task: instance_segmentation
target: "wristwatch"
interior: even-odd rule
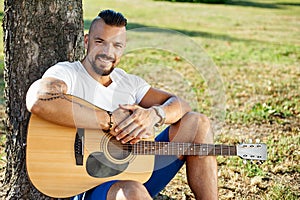
[[[152,107],[155,111],[157,115],[161,118],[160,121],[155,124],[156,127],[159,127],[163,125],[165,121],[166,117],[166,115],[164,111],[161,107],[157,106],[152,106]]]

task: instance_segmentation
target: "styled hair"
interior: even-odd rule
[[[128,25],[127,24],[127,20],[121,13],[111,10],[107,9],[109,10],[104,10],[99,13],[98,16],[99,17],[104,20],[104,22],[108,25],[115,26],[119,26],[119,27]]]

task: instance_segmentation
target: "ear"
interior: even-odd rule
[[[86,50],[88,47],[88,42],[89,36],[90,35],[86,34],[84,36],[84,46]]]

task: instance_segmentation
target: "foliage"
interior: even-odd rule
[[[178,2],[182,2],[197,3],[205,3],[218,4],[225,3],[226,0],[163,0],[165,1]]]

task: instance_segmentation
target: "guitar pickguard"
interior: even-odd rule
[[[126,170],[130,162],[134,157],[132,154],[132,145],[128,144],[123,144],[107,133],[101,140],[100,145],[100,149],[104,152],[95,152],[91,153],[87,159],[86,164],[86,168],[87,172],[90,176],[98,178],[102,178],[114,176],[119,174]]]
[[[126,170],[127,166],[128,168],[129,163],[117,164],[112,162],[105,156],[103,152],[95,152],[91,154],[90,154],[88,158],[87,157],[86,167],[87,173],[91,176],[97,178],[102,178],[114,176],[119,174]]]

